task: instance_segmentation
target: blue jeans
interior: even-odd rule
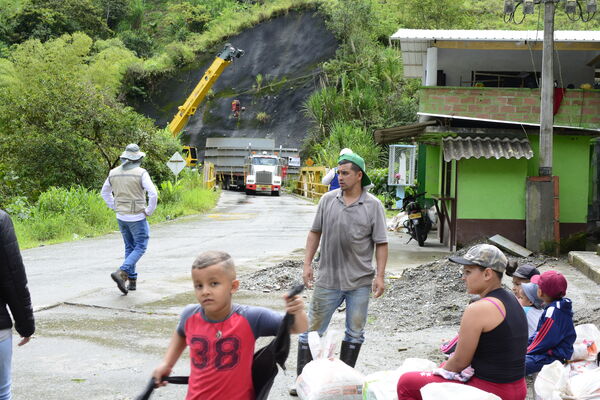
[[[137,279],[136,264],[145,252],[146,250],[149,239],[149,226],[146,219],[140,221],[128,222],[117,219],[121,233],[122,234],[125,246],[125,259],[120,269],[126,272],[129,279]]]
[[[344,341],[362,344],[364,341],[364,328],[366,324],[368,310],[368,306],[371,290],[371,286],[365,286],[353,290],[345,291],[334,289],[327,289],[315,286],[313,296],[310,304],[309,317],[309,331],[317,331],[321,337],[327,329],[333,314],[342,303],[346,300],[346,316]],[[306,344],[308,341],[308,332],[304,332],[299,337],[299,342]]]
[[[530,375],[537,372],[541,371],[544,365],[548,365],[557,360],[557,358],[549,355],[544,354],[540,355],[526,355],[526,375]]]
[[[0,342],[0,400],[11,400],[11,370],[12,348],[12,335],[6,339]]]

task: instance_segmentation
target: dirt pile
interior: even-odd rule
[[[451,326],[458,325],[465,308],[473,297],[466,293],[465,283],[460,279],[460,266],[445,259],[442,259],[405,270],[399,278],[390,274],[386,275],[386,291],[382,297],[371,301],[369,316],[375,324],[386,330],[401,332],[410,332],[438,326]],[[274,292],[284,292],[302,281],[302,260],[287,260],[274,266],[245,275],[240,278],[242,289],[267,293]],[[576,288],[578,284],[577,280],[571,280],[573,291],[568,295],[574,302],[574,324],[591,323],[600,324],[598,305],[585,300],[585,293],[580,293]],[[530,263],[540,267],[542,271],[552,269],[558,259],[545,256],[534,256],[527,258],[517,258],[509,256],[509,260],[516,261],[520,264]],[[510,290],[510,277],[505,277],[503,282],[505,289]],[[318,263],[313,263],[316,276],[318,273]],[[454,254],[463,255],[467,249],[463,249]],[[311,291],[306,291],[309,302]]]
[[[459,269],[456,265],[444,260],[440,260],[411,269],[405,270],[399,279],[388,274],[386,281],[386,291],[383,297],[376,301],[372,301],[369,312],[379,322],[397,331],[410,331],[423,329],[437,325],[451,325],[458,324],[464,308],[471,298],[465,292],[465,285],[459,278]],[[248,274],[240,278],[241,289],[266,292],[279,291],[284,291],[296,284],[301,283],[303,261],[299,260],[287,260],[279,264]],[[318,263],[314,263],[315,274],[318,274]]]
[[[470,296],[466,294],[464,283],[459,279],[459,267],[443,259],[414,268],[405,270],[400,278],[394,279],[388,279],[389,284],[382,298],[372,302],[369,312],[378,318],[379,322],[397,331],[404,332],[424,329],[434,326],[458,324],[465,307],[470,300]]]
[[[272,267],[266,268],[240,277],[240,289],[266,292],[277,291],[287,291],[297,284],[302,283],[302,274],[303,260],[287,260]]]

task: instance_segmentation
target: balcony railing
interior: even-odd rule
[[[503,122],[512,122],[539,125],[540,119],[540,89],[516,88],[458,87],[434,87],[422,87],[420,91],[420,100],[419,113],[431,115],[472,119]],[[580,128],[600,130],[600,90],[566,89],[558,110],[554,117],[554,125],[558,127]]]

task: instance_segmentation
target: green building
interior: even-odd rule
[[[427,191],[429,199],[438,205],[440,220],[438,234],[441,241],[453,247],[499,234],[523,246],[527,246],[528,219],[534,217],[527,201],[527,185],[538,179],[539,144],[541,53],[541,31],[454,31],[401,29],[390,39],[402,49],[406,77],[422,79],[419,108],[420,123],[409,126],[385,129],[374,132],[379,143],[419,143],[418,176],[419,191]],[[556,68],[555,105],[553,151],[553,168],[555,195],[555,224],[561,239],[586,230],[590,220],[598,219],[598,206],[594,138],[600,135],[600,90],[594,90],[600,64],[600,32],[584,32],[556,31],[555,36],[555,57],[562,67]]]

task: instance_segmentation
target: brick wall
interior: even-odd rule
[[[420,91],[420,101],[419,112],[438,115],[457,116],[489,120],[510,121],[539,124],[540,102],[540,89],[512,88],[435,87],[423,87]],[[558,112],[555,116],[554,125],[563,126],[600,129],[600,90],[589,90],[573,89],[566,92]]]

